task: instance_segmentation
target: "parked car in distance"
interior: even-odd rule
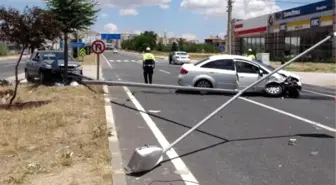
[[[273,71],[274,68],[256,60],[252,60],[247,57],[238,55],[215,55],[191,64],[186,64],[182,65],[178,79],[178,84],[184,86],[189,86],[211,88],[219,88],[239,91],[245,88],[254,82]],[[247,92],[264,92],[271,96],[279,96],[286,92],[290,92],[292,97],[298,97],[302,87],[300,77],[284,70],[280,70],[251,89]]]
[[[64,71],[64,55],[63,51],[43,50],[45,51],[37,51],[33,53],[28,61],[27,61],[24,69],[25,73],[25,78],[26,78],[28,82],[30,82],[37,78],[39,79],[40,83],[45,83],[45,82],[50,80],[61,72]],[[79,62],[76,62],[69,54],[68,59],[68,70],[70,73],[81,74],[82,76],[82,67]]]
[[[169,59],[169,64],[181,64],[190,63],[190,58],[188,53],[183,51],[176,51],[171,53],[170,52]]]

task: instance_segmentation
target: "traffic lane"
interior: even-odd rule
[[[107,59],[111,62],[114,63],[116,62],[121,63],[135,62],[141,63],[143,58],[142,59],[142,54],[137,54],[126,52],[113,53],[111,52],[105,52],[104,54]],[[156,65],[160,66],[162,65],[166,65],[165,63],[167,62],[168,64],[168,61],[164,59],[160,58],[156,58]]]
[[[221,128],[223,121],[219,121],[221,124],[216,127],[213,127],[214,123],[207,123],[208,125],[212,125],[211,131],[216,132],[220,132],[217,135],[221,136],[223,130],[228,130],[228,133],[223,134],[229,138],[231,133],[233,136],[245,136],[250,138],[261,137],[277,137],[282,135],[295,137],[294,135],[303,133],[302,137],[303,136],[315,136],[308,140],[304,137],[300,140],[307,142],[302,142],[303,146],[303,151],[305,155],[298,154],[294,161],[288,164],[294,164],[295,160],[300,160],[304,156],[310,157],[310,153],[312,149],[311,146],[313,146],[319,151],[327,151],[320,155],[328,155],[324,158],[330,159],[327,164],[323,163],[324,164],[320,166],[327,166],[326,172],[327,171],[335,172],[334,171],[328,164],[331,164],[330,161],[333,161],[334,151],[334,142],[333,144],[326,140],[327,138],[315,138],[318,137],[329,137],[325,135],[308,135],[312,133],[316,133],[325,134],[325,130],[317,130],[310,125],[279,114],[270,110],[266,109],[266,111],[262,108],[253,106],[247,110],[251,113],[251,110],[260,110],[254,113],[250,116],[246,116],[248,120],[243,120],[244,125],[238,124],[237,125],[238,121],[227,121],[230,123],[227,128]],[[184,95],[175,94],[171,94],[170,92],[163,90],[146,90],[149,92],[144,92],[144,89],[138,88],[131,88],[131,90],[144,107],[148,110],[158,110],[162,111],[159,114],[165,113],[171,111],[175,111],[176,115],[164,115],[164,120],[171,118],[181,119],[181,115],[183,115],[182,118],[192,119],[194,120],[180,121],[172,121],[175,123],[192,123],[189,127],[193,125],[202,118],[202,114],[206,113],[214,109],[219,106],[218,102],[224,102],[230,97],[222,96],[218,96],[212,95],[208,96],[186,95],[181,99],[175,99],[178,97]],[[171,142],[179,136],[185,131],[180,128],[175,128],[175,124],[174,125],[175,130],[166,126],[164,127],[158,125],[162,131]],[[284,139],[280,137],[281,138],[277,140],[283,139],[280,144],[278,143],[268,143],[264,144],[265,146],[262,145],[263,143],[256,143],[255,150],[252,147],[251,151],[260,151],[260,145],[267,151],[265,148],[267,146],[277,146],[278,145],[283,146],[288,142],[288,138]],[[197,144],[192,148],[188,148],[188,151],[182,151],[178,152],[180,155],[184,152],[188,152],[193,149],[198,149],[202,147],[210,145],[214,143],[206,143],[201,146],[198,145],[203,143],[201,142],[206,140],[205,138],[201,138],[198,140],[190,137],[191,142],[195,142]],[[194,171],[191,167],[194,163],[200,166],[205,167],[203,166],[209,163],[206,161],[204,165],[202,164],[196,163],[200,160],[195,157],[190,163],[186,162],[188,167],[190,168],[194,174]],[[252,106],[246,102],[241,105],[237,106],[236,110],[240,113],[236,116],[239,118],[241,117],[241,108],[247,105]],[[217,179],[220,177],[215,177],[203,178],[204,174],[204,171],[196,169],[196,171],[200,171],[199,174],[203,174],[202,179]],[[251,118],[261,118],[261,116],[255,116],[257,115],[264,115],[267,111],[266,118],[255,121]],[[217,164],[209,165],[209,170],[206,171],[211,174],[218,174],[215,172],[219,169],[213,171],[208,172],[215,165]],[[129,71],[128,65],[124,65],[117,71],[121,71],[123,67],[125,71]],[[251,156],[244,162],[250,161],[256,154],[252,152]],[[277,152],[273,158],[284,156],[286,154],[281,153],[277,157]],[[217,159],[214,157],[210,157],[207,153],[202,157],[208,157],[211,159]],[[232,113],[228,113],[228,115],[222,117],[228,118],[232,117]],[[128,78],[133,79],[130,77],[135,73],[127,73]],[[156,124],[165,122],[161,120],[155,120]],[[297,165],[303,169],[308,169],[307,166],[303,166]],[[258,126],[257,123],[267,123],[266,127],[264,124]],[[231,132],[232,130],[236,130],[241,131],[237,133]],[[243,148],[245,148],[248,146],[243,146],[236,151],[239,151]],[[185,145],[193,146],[193,143],[188,143]],[[199,97],[206,97],[210,99],[201,99]],[[233,157],[239,154],[238,152],[234,153]],[[199,175],[195,174],[196,178],[199,180]],[[271,166],[272,160],[267,162]],[[188,102],[183,102],[183,100],[191,100]],[[241,125],[236,129],[233,127],[239,125]],[[223,151],[225,152],[221,155],[225,156],[224,154],[229,151]],[[219,99],[211,99],[216,96]],[[214,107],[209,108],[208,105],[212,105]],[[276,151],[273,147],[270,151]],[[233,178],[232,181],[236,181],[238,179]],[[225,175],[230,172],[224,171]],[[197,97],[196,99],[191,99],[191,97]],[[170,120],[167,125],[172,124]],[[270,169],[265,167],[267,172]],[[280,151],[284,151],[284,149],[280,148]],[[292,175],[286,174],[284,176],[290,176]],[[330,179],[330,174],[329,176],[325,179]],[[229,165],[230,160],[226,161]],[[205,126],[204,125],[205,129],[210,129]],[[200,102],[199,104],[195,104],[196,102]],[[188,107],[183,107],[184,104]],[[189,113],[185,110],[190,110]],[[230,177],[225,177],[226,180]],[[293,168],[294,165],[289,167]],[[217,184],[215,183],[208,183],[211,184]],[[175,107],[172,105],[178,105]],[[323,143],[327,141],[329,143]],[[245,166],[241,167],[245,169]],[[219,176],[223,176],[220,173]],[[222,159],[216,160],[221,161]],[[253,168],[254,163],[251,168]],[[291,158],[295,157],[290,156]],[[162,74],[158,76],[162,76]],[[152,105],[148,105],[152,103]],[[159,107],[162,105],[163,107]],[[199,112],[196,110],[200,110]],[[304,173],[306,174],[310,172]],[[281,175],[281,179],[283,178]],[[202,102],[205,101],[206,103]]]
[[[124,167],[128,164],[135,148],[142,146],[146,144],[159,146],[159,143],[149,129],[147,125],[143,120],[139,113],[134,111],[136,109],[133,104],[129,101],[127,96],[122,88],[123,87],[110,87],[109,90],[111,97],[112,102],[119,102],[122,106],[117,105],[112,103],[112,107],[117,130],[121,154]],[[140,176],[132,176],[128,175],[126,176],[127,184],[133,185],[154,184],[162,182],[171,183],[175,185],[180,185],[184,184],[179,175],[175,173],[175,169],[172,164],[172,163],[168,162],[159,166],[154,170],[148,173],[144,174]],[[107,76],[110,78],[112,76]]]
[[[302,92],[300,98],[295,99],[289,98],[270,98],[258,96],[249,98],[255,101],[273,107],[293,114],[327,126],[335,129],[335,121],[336,123],[335,115],[336,117],[335,110],[336,112],[335,101],[329,97]]]
[[[15,76],[15,70],[16,62],[18,61],[12,60],[7,60],[5,61],[1,61],[0,64],[0,79],[4,79],[10,77]],[[20,63],[18,72],[21,73],[25,72],[24,71],[24,67],[25,63],[23,60],[22,63]]]
[[[300,98],[296,99],[288,98],[270,98],[266,97],[261,94],[258,94],[250,98],[258,102],[260,102],[269,106],[274,107],[308,119],[322,124],[330,127],[335,128],[335,121],[336,123],[335,114],[336,108],[334,99],[331,97],[323,95],[302,91]],[[169,72],[174,80],[172,80],[172,84],[176,84],[179,72],[179,70],[175,66],[167,65],[165,68],[161,67],[163,69]]]
[[[316,94],[323,95],[323,94],[332,96],[336,96],[336,90],[332,88],[325,87],[312,85],[307,84],[303,84],[303,91],[310,92],[312,94]],[[336,84],[336,80],[335,78],[335,82]]]
[[[143,70],[141,65],[140,63],[128,62],[109,62],[112,67],[111,71],[115,72],[119,79],[123,80],[121,81],[126,81],[142,83],[144,82]],[[178,76],[172,76],[171,75],[164,72],[160,71],[160,67],[156,67],[154,70],[153,79],[153,83],[162,84],[173,84],[177,85]],[[106,57],[109,61],[111,57],[108,58]]]
[[[267,109],[260,108],[238,99],[199,129],[200,131],[192,134],[174,148],[197,179],[202,184],[269,184],[269,182],[276,184],[314,184],[318,182],[322,184],[329,184],[334,181],[335,143],[334,136],[323,130],[317,130],[309,125]],[[171,94],[163,90],[157,90],[150,92],[145,92],[140,88],[131,88],[134,95],[148,112],[153,110],[159,113],[152,113],[151,117],[169,141],[171,143],[208,114],[230,98],[214,95],[208,96]],[[288,146],[288,138],[297,138],[297,146]],[[313,155],[318,151],[318,157]]]

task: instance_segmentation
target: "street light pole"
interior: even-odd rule
[[[231,45],[232,47],[231,39],[232,41],[232,24],[231,26],[232,18],[232,2],[233,4],[232,0],[228,0],[228,11],[227,9],[228,14],[227,29],[227,42],[226,40],[227,50],[228,54],[231,54],[232,50]]]

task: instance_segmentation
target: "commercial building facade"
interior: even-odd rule
[[[335,20],[335,0],[325,0],[318,2],[270,14],[261,16],[246,20],[233,21],[232,26],[234,31],[233,38],[233,53],[240,54],[244,54],[250,48],[259,53],[270,53],[271,60],[277,60],[283,58],[285,55],[294,56],[302,52],[321,40],[334,31],[336,31]],[[323,44],[301,59],[303,60],[310,61],[335,61],[336,49],[336,43],[335,39]]]

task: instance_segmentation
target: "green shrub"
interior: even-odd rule
[[[8,47],[5,45],[4,44],[0,44],[0,56],[4,56],[8,55]]]

